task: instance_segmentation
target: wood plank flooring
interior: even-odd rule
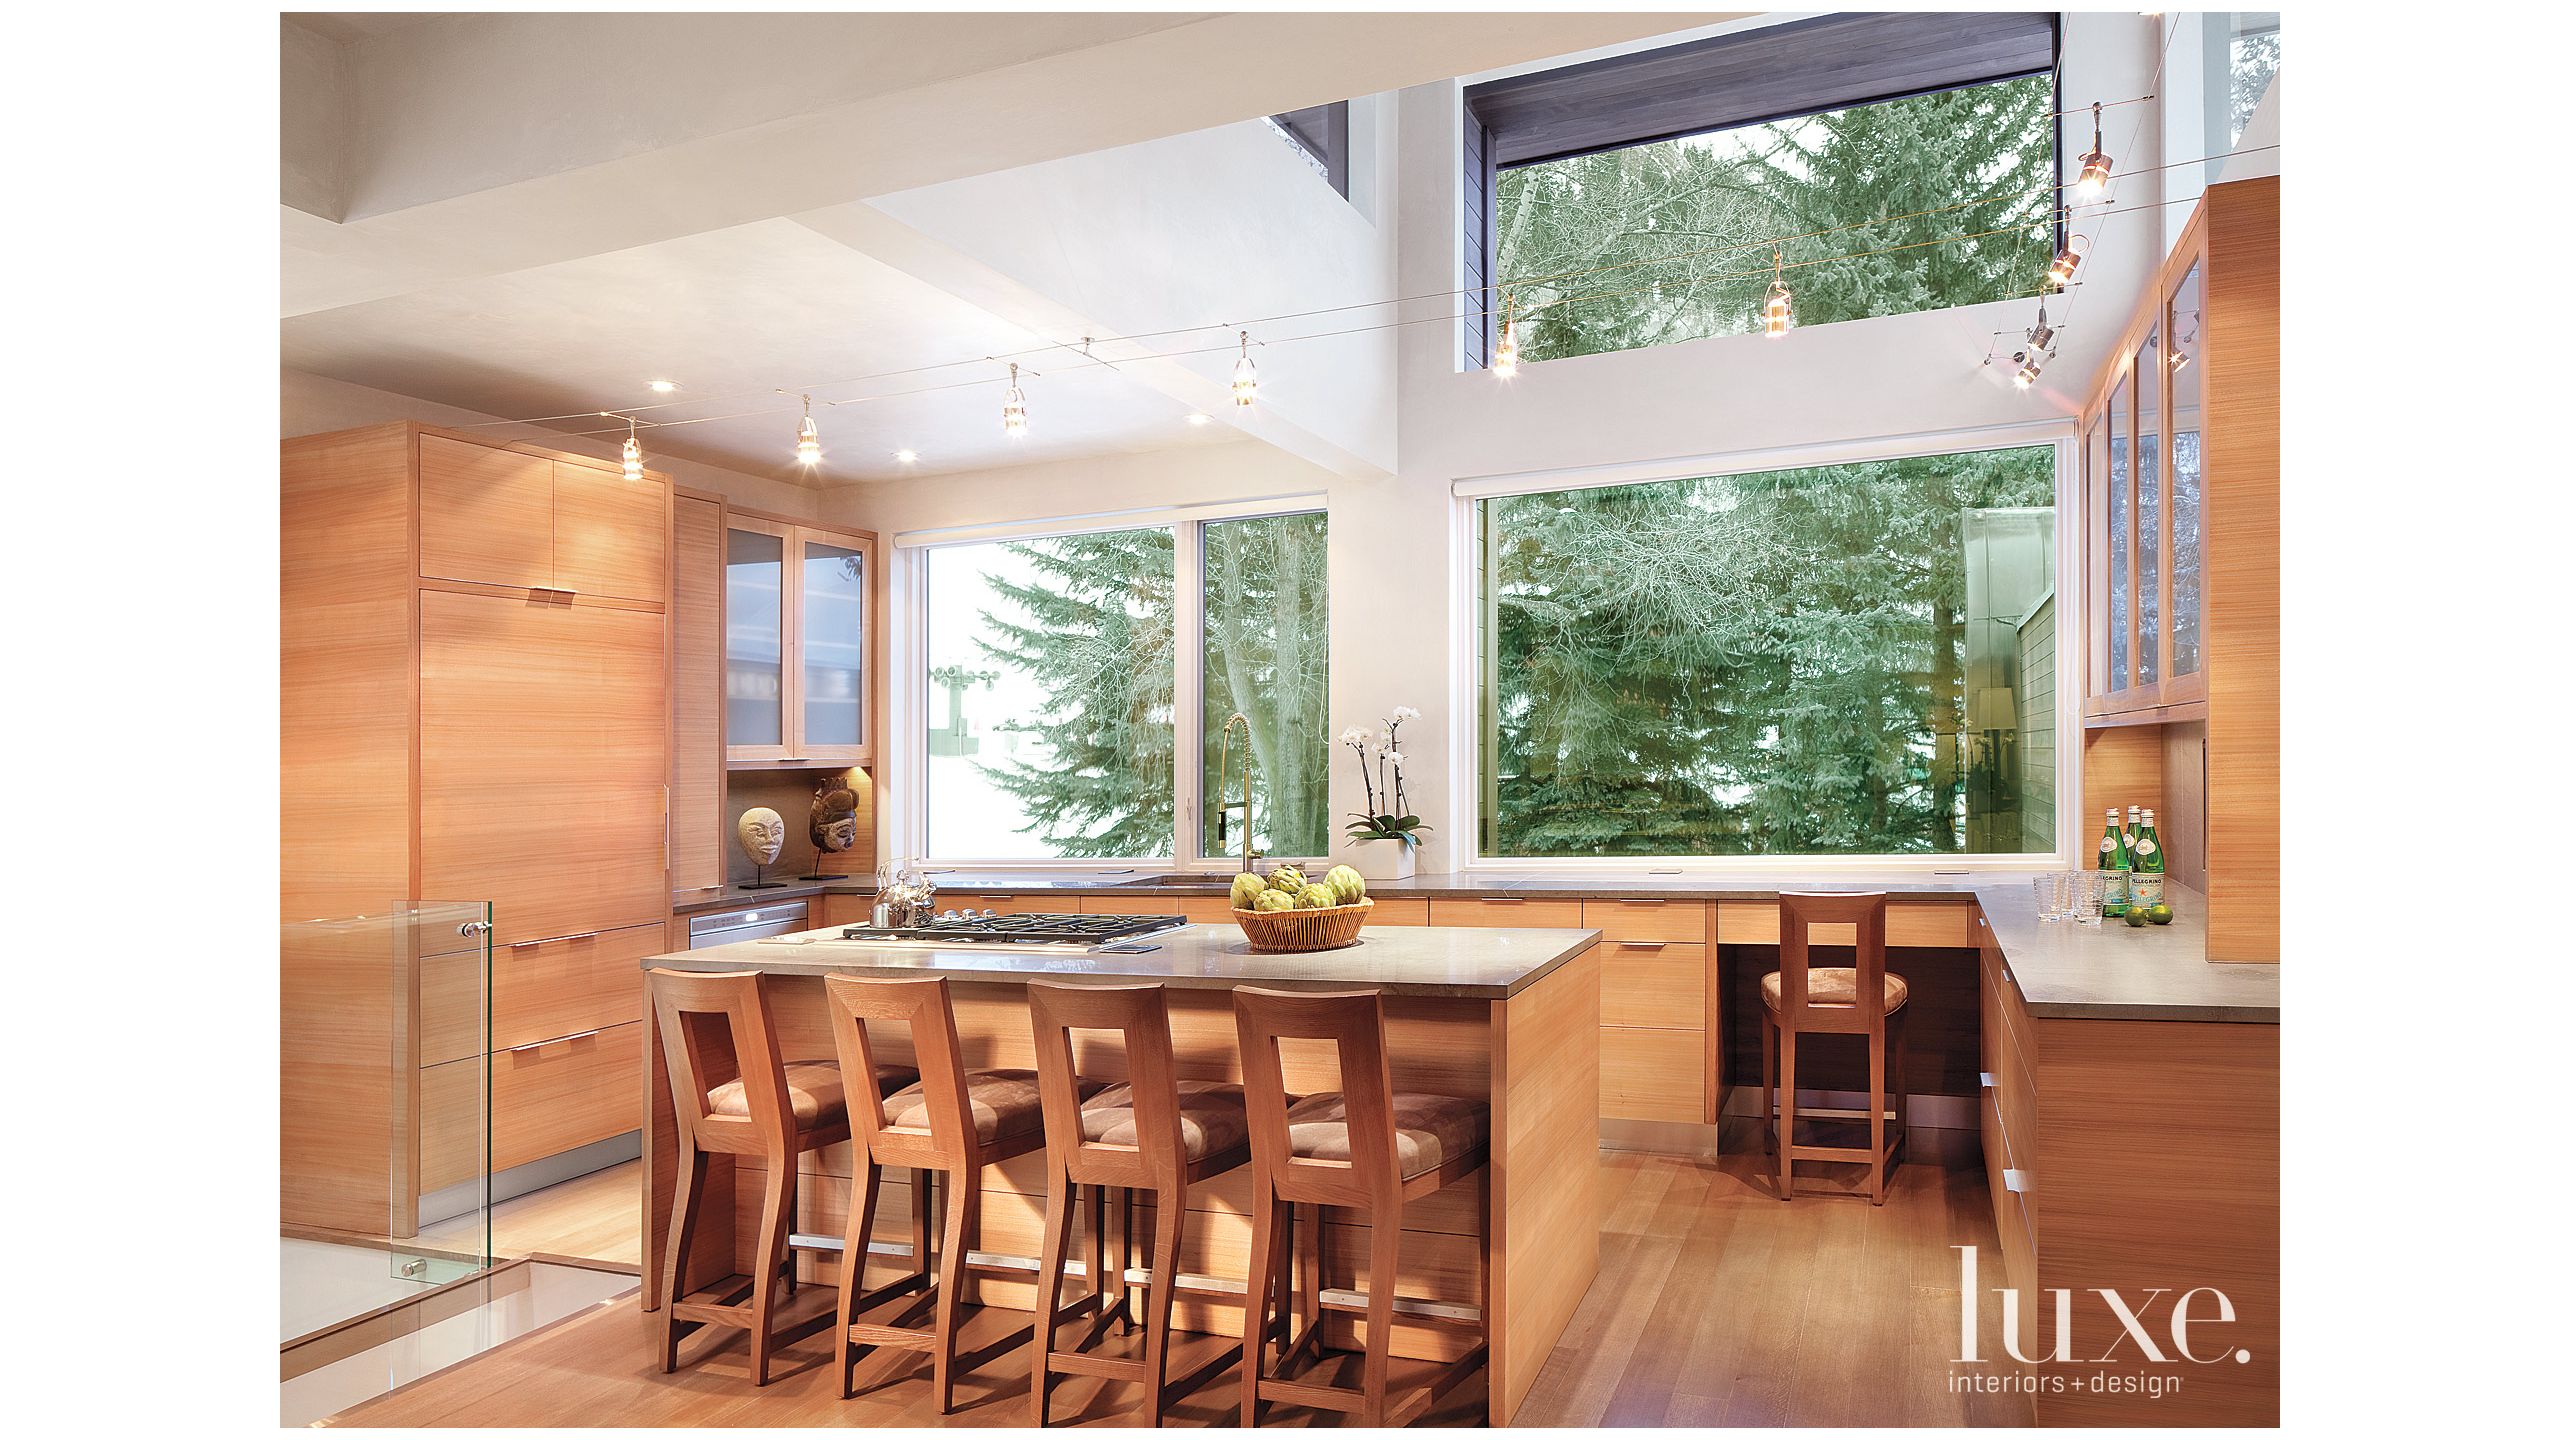
[[[2032,1419],[2024,1397],[1951,1393],[1948,1378],[1960,1341],[1957,1244],[1981,1247],[1981,1334],[1997,1336],[2000,1270],[1984,1175],[1977,1166],[1905,1165],[1882,1207],[1817,1189],[1856,1183],[1857,1166],[1800,1166],[1797,1200],[1776,1201],[1747,1121],[1718,1162],[1606,1154],[1600,1273],[1529,1394],[1516,1423],[1541,1426],[1860,1425],[2025,1425]],[[860,1363],[855,1400],[835,1400],[826,1341],[813,1336],[778,1353],[775,1383],[760,1390],[748,1382],[740,1332],[705,1332],[686,1341],[686,1367],[669,1377],[652,1364],[636,1298],[570,1319],[334,1417],[345,1425],[1028,1425],[1027,1355],[1017,1346],[956,1381],[957,1414],[934,1414],[924,1358],[875,1352]],[[618,1169],[524,1198],[506,1237],[543,1236],[551,1253],[580,1253],[574,1238],[612,1224]],[[1073,1376],[1060,1384],[1054,1412],[1066,1423],[1125,1424],[1134,1387]],[[1237,1385],[1230,1370],[1169,1411],[1173,1425],[1233,1425]],[[964,1346],[994,1345],[1028,1322],[1023,1312],[977,1307],[964,1318]],[[1423,1423],[1482,1424],[1485,1397],[1480,1376],[1456,1390]],[[1180,1336],[1171,1365],[1176,1372],[1222,1343],[1208,1336]],[[1331,1425],[1342,1417],[1276,1406],[1270,1423]],[[832,1307],[832,1290],[812,1285],[795,1306]],[[1357,1375],[1358,1357],[1327,1360],[1338,1381]]]

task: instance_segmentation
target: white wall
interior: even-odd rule
[[[280,370],[280,439],[403,420],[458,427],[473,426],[503,418],[289,369]],[[825,517],[832,502],[825,492],[672,457],[650,456],[647,463],[684,486],[721,494],[734,505],[813,520]],[[618,459],[619,444],[606,439],[567,435],[534,426],[514,425],[488,432],[562,451]]]
[[[1060,340],[1078,335],[1151,337],[1102,350],[1114,359],[1141,352],[1172,357],[1182,376],[1142,378],[1225,421],[1237,417],[1222,403],[1236,356],[1237,332],[1225,329],[1156,335],[1207,318],[1291,315],[1389,296],[1395,293],[1395,106],[1355,102],[1353,171],[1368,211],[1339,195],[1263,121],[1249,121],[907,191],[869,201],[870,207],[1038,298],[1037,312],[1007,316]],[[1255,340],[1293,342],[1255,352],[1262,393],[1242,425],[1310,458],[1352,473],[1386,473],[1397,463],[1394,331],[1315,337],[1388,319],[1388,311],[1373,309],[1314,315],[1255,328]],[[972,285],[969,298],[1001,310],[1021,303],[992,287]],[[916,258],[883,255],[913,269]],[[957,277],[926,273],[937,284]]]

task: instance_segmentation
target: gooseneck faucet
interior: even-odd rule
[[[1242,726],[1248,746],[1244,758],[1244,787],[1241,807],[1243,814],[1242,873],[1252,873],[1255,853],[1253,846],[1253,820],[1251,796],[1251,739],[1250,722],[1244,714],[1237,712],[1230,715],[1222,726],[1217,810],[1219,839],[1222,847],[1227,835],[1227,814],[1238,806],[1227,802],[1225,784],[1228,746],[1233,729]]]

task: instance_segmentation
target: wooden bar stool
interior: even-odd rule
[[[961,1290],[979,1234],[982,1168],[1040,1148],[1043,1137],[1037,1072],[1017,1069],[965,1071],[946,978],[882,979],[830,974],[824,982],[840,1061],[857,1073],[876,1064],[870,1026],[881,1021],[906,1025],[920,1079],[884,1099],[872,1094],[850,1107],[853,1165],[834,1348],[841,1399],[852,1396],[852,1370],[865,1346],[921,1351],[935,1359],[935,1400],[942,1414],[950,1413]],[[930,1186],[933,1173],[945,1176],[939,1274],[928,1287],[903,1281],[866,1293],[860,1283],[876,1215],[881,1167],[908,1166],[918,1187]],[[864,1312],[913,1288],[922,1290],[915,1302],[887,1323],[863,1322]],[[921,1273],[929,1228],[921,1204],[915,1244]],[[932,1329],[908,1328],[928,1304],[936,1311]],[[971,1358],[984,1359],[1028,1337],[1027,1330]]]
[[[1780,894],[1779,970],[1763,978],[1763,1085],[1768,1149],[1777,1156],[1773,1176],[1781,1200],[1792,1199],[1793,1165],[1800,1159],[1865,1163],[1869,1168],[1866,1193],[1874,1204],[1882,1205],[1888,1164],[1900,1155],[1908,1128],[1907,1066],[1902,1015],[1910,994],[1906,980],[1885,971],[1885,897],[1882,893]],[[1863,1147],[1816,1146],[1796,1143],[1798,1037],[1804,1034],[1864,1034],[1868,1039],[1868,1144]],[[1816,922],[1854,925],[1856,949],[1855,968],[1809,966],[1807,927]],[[1887,1056],[1890,1042],[1894,1085],[1888,1097]],[[1888,1141],[1887,1118],[1895,1121]]]
[[[1253,1168],[1254,1213],[1245,1325],[1241,1424],[1258,1425],[1265,1399],[1354,1414],[1368,1427],[1406,1424],[1486,1362],[1482,1314],[1466,1319],[1442,1307],[1413,1307],[1399,1318],[1395,1293],[1404,1207],[1483,1167],[1489,1148],[1490,1110],[1481,1100],[1396,1092],[1389,1081],[1381,992],[1308,993],[1234,989]],[[1315,1208],[1318,1228],[1324,1206],[1369,1210],[1371,1262],[1367,1296],[1336,1296],[1321,1286],[1321,1229],[1304,1250],[1297,1269],[1307,1323],[1266,1369],[1270,1287],[1287,1285],[1282,1240],[1301,1203]],[[1393,1327],[1401,1320],[1473,1330],[1475,1343],[1390,1412],[1387,1391]],[[1322,1317],[1327,1309],[1362,1314],[1368,1321],[1360,1388],[1308,1383],[1287,1374],[1295,1362],[1321,1355]],[[1280,1041],[1332,1041],[1339,1056],[1340,1089],[1291,1101],[1285,1089]],[[1478,1219],[1483,1293],[1489,1293],[1492,1275],[1489,1188]]]
[[[848,1138],[846,1086],[837,1061],[782,1061],[760,973],[700,974],[652,968],[647,975],[648,1002],[659,1027],[673,1096],[678,1139],[677,1176],[661,1300],[663,1370],[677,1370],[679,1340],[704,1324],[748,1329],[754,1383],[768,1383],[770,1351],[824,1325],[804,1325],[779,1336],[774,1333],[775,1281],[796,1289],[790,1240],[798,1193],[798,1155]],[[692,1255],[711,1153],[757,1159],[764,1167],[765,1183],[754,1271],[714,1287],[708,1299],[686,1300],[682,1286]],[[912,1082],[915,1072],[896,1067],[875,1071],[871,1095]]]
[[[1186,1187],[1242,1165],[1249,1159],[1243,1089],[1238,1084],[1176,1079],[1165,993],[1161,985],[1074,987],[1027,985],[1047,1136],[1048,1195],[1036,1308],[1032,1381],[1039,1424],[1047,1426],[1055,1372],[1135,1380],[1144,1387],[1138,1423],[1160,1428],[1167,1398],[1178,1398],[1237,1359],[1241,1347],[1225,1347],[1167,1385],[1167,1352],[1184,1228]],[[1144,1283],[1151,1295],[1143,1358],[1087,1354],[1114,1314],[1131,1315],[1125,1268],[1116,1302],[1105,1283],[1101,1197],[1106,1188],[1121,1189],[1124,1225],[1138,1189],[1152,1193],[1157,1219]],[[1126,1060],[1128,1081],[1096,1091],[1078,1072],[1071,1031],[1114,1031]],[[1087,1264],[1091,1294],[1061,1310],[1058,1301],[1078,1188],[1087,1194]],[[1054,1329],[1089,1308],[1094,1321],[1082,1348],[1058,1352]]]

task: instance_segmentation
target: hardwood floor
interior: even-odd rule
[[[1856,1166],[1801,1166],[1798,1200],[1776,1201],[1748,1122],[1726,1158],[1709,1164],[1657,1156],[1605,1155],[1600,1273],[1527,1397],[1516,1423],[1541,1426],[1848,1425],[2025,1425],[2032,1419],[2023,1396],[1952,1393],[1948,1382],[1961,1331],[1956,1244],[1980,1246],[1983,1335],[1997,1336],[1996,1287],[2004,1283],[1982,1170],[1910,1164],[1897,1173],[1884,1207],[1816,1191],[1856,1183]],[[812,1337],[777,1353],[775,1383],[760,1390],[747,1382],[745,1341],[733,1331],[688,1338],[685,1369],[662,1376],[651,1361],[636,1297],[573,1318],[334,1417],[345,1425],[1028,1425],[1026,1355],[1017,1345],[956,1382],[957,1414],[935,1415],[923,1358],[875,1352],[860,1362],[855,1400],[835,1400],[826,1341]],[[543,1237],[551,1254],[613,1222],[616,1182],[631,1187],[629,1233],[636,1234],[636,1182],[614,1170],[512,1202],[543,1201],[501,1221],[506,1238]],[[1066,1423],[1125,1424],[1135,1387],[1076,1377],[1061,1384],[1055,1411]],[[1167,1411],[1169,1425],[1233,1425],[1236,1387],[1231,1368]],[[1029,1321],[1021,1312],[977,1307],[964,1318],[964,1350],[999,1344]],[[1423,1424],[1482,1424],[1485,1392],[1478,1377],[1447,1398]],[[1221,1342],[1187,1335],[1175,1344],[1175,1373]],[[1341,1418],[1279,1406],[1270,1423],[1331,1425]],[[832,1307],[832,1289],[809,1286],[795,1307]],[[1347,1378],[1360,1361],[1345,1356],[1325,1362]]]
[[[612,1265],[637,1267],[640,1260],[641,1166],[635,1159],[500,1203],[491,1213],[491,1249],[499,1260],[542,1254],[597,1261]],[[465,1250],[476,1244],[471,1220],[456,1220],[421,1228],[420,1245]]]

